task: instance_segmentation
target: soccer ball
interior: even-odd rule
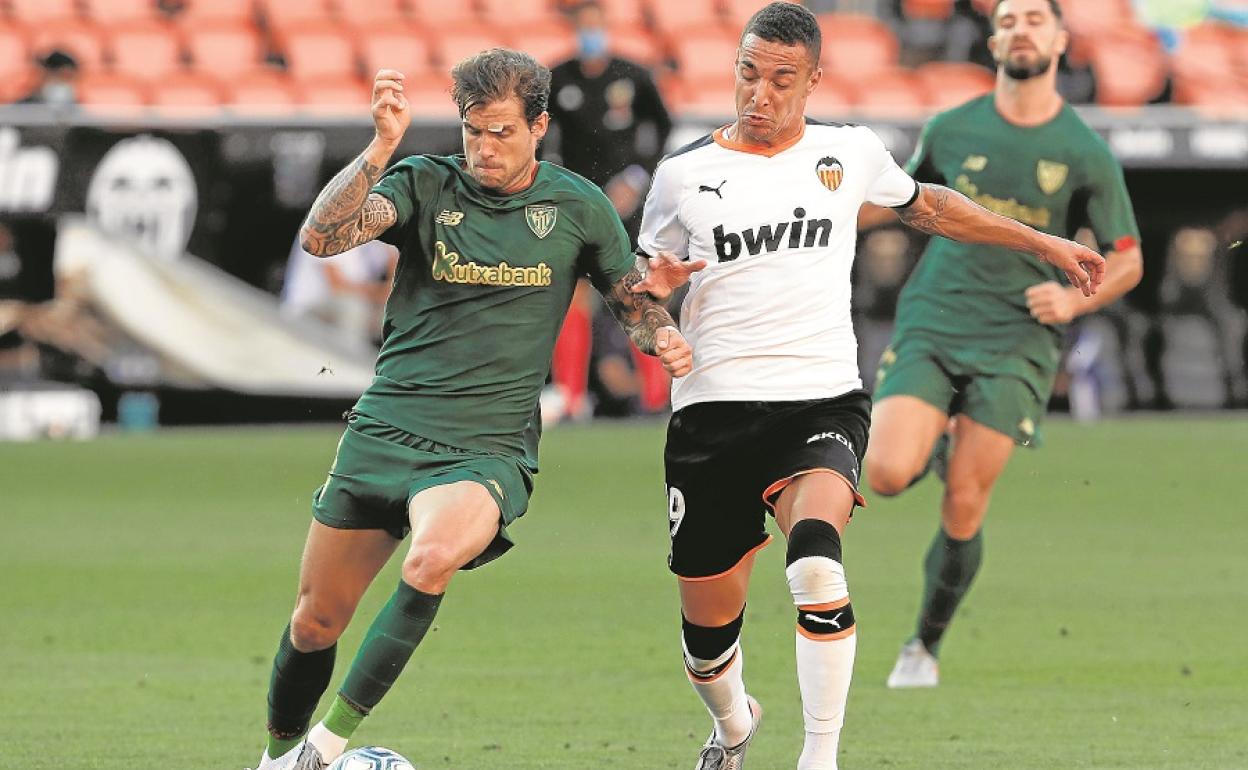
[[[414,765],[397,753],[383,747],[372,746],[358,748],[342,755],[329,766],[328,770],[415,770]]]

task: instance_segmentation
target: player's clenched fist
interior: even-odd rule
[[[693,350],[676,327],[668,326],[658,329],[656,336],[656,352],[665,370],[673,377],[683,377],[691,371]]]
[[[396,70],[382,69],[377,72],[374,80],[371,107],[371,112],[378,137],[388,142],[396,143],[401,140],[411,120],[408,102],[404,93],[404,74]]]

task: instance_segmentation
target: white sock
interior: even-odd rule
[[[297,745],[279,757],[273,759],[269,754],[267,748],[265,750],[256,769],[257,770],[285,770],[296,758],[301,747],[301,743]]]
[[[835,770],[837,750],[852,676],[857,638],[842,565],[834,560],[822,557],[806,557],[795,562],[786,569],[791,590],[799,612],[799,624],[795,635],[798,681],[802,699],[806,738],[797,770]]]
[[[804,747],[797,766],[799,770],[837,770],[836,759],[840,730],[828,733],[806,733]]]
[[[331,763],[344,753],[349,740],[337,735],[326,727],[321,721],[308,732],[307,741],[317,748],[326,763]]]
[[[692,657],[686,648],[684,653],[688,677],[693,687],[706,706],[714,721],[717,742],[726,747],[735,747],[747,739],[752,728],[752,719],[743,680],[743,654],[738,641],[730,649],[714,660],[705,660]],[[721,666],[725,666],[708,679],[701,678],[696,674],[715,671]]]

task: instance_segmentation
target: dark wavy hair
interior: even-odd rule
[[[792,2],[772,2],[754,14],[746,24],[741,36],[741,40],[751,34],[769,42],[778,42],[788,45],[800,44],[805,46],[813,61],[817,63],[820,59],[822,38],[817,19],[811,11],[803,6]]]
[[[1063,12],[1057,0],[1047,0],[1051,10],[1060,25],[1064,25]],[[997,13],[1000,6],[1006,0],[996,0],[993,6],[990,20],[994,29],[996,25]]]
[[[528,54],[510,49],[492,48],[458,62],[452,70],[452,95],[462,119],[470,109],[476,106],[515,97],[522,103],[526,120],[531,124],[547,109],[551,87],[551,71]]]

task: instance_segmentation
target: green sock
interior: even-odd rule
[[[949,537],[941,527],[930,545],[925,558],[925,588],[916,632],[916,636],[933,655],[938,655],[943,636],[957,608],[970,587],[982,561],[982,530],[966,541]]]
[[[334,700],[326,716],[322,721],[326,729],[340,737],[349,739],[368,714],[351,705],[340,693]]]
[[[268,736],[267,751],[268,756],[274,759],[279,757],[291,750],[302,741],[302,736],[288,739],[278,738],[271,735]]]
[[[365,715],[377,704],[393,684],[430,627],[443,596],[426,594],[400,581],[396,591],[374,620],[365,637],[350,668],[339,695]]]
[[[279,757],[297,744],[306,731],[319,699],[328,686],[334,667],[336,644],[320,651],[306,653],[295,649],[290,640],[291,629],[289,623],[283,631],[273,665],[268,696],[268,753],[271,758]]]

